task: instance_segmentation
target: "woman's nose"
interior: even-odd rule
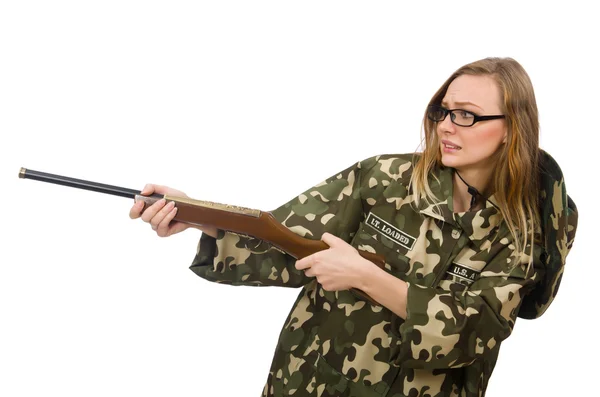
[[[439,122],[438,121],[438,126],[439,132],[455,133],[455,130],[456,126],[451,120],[452,115],[450,113],[446,115],[445,119]]]

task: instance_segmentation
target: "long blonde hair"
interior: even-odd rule
[[[508,130],[506,143],[500,150],[492,178],[492,186],[496,201],[514,241],[517,254],[522,254],[529,243],[534,242],[534,233],[538,228],[540,223],[538,207],[539,188],[538,184],[539,132],[538,110],[532,84],[528,75],[522,66],[512,58],[486,58],[463,66],[454,72],[438,90],[429,102],[430,105],[440,105],[450,84],[460,75],[490,76],[499,87],[501,98],[501,110],[504,115]],[[434,203],[439,201],[432,192],[427,178],[433,170],[442,167],[439,139],[436,130],[436,123],[428,119],[425,112],[423,119],[423,154],[415,166],[411,181],[417,203],[423,196],[427,202]]]

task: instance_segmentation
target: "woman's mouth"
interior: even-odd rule
[[[443,142],[444,150],[444,152],[453,152],[457,151],[461,149],[461,147],[447,142]]]

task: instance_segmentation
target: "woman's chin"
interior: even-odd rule
[[[455,156],[446,155],[442,154],[441,162],[445,167],[449,167],[456,168],[461,165],[461,161]]]

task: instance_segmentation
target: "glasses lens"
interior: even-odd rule
[[[434,105],[429,105],[427,111],[427,115],[430,120],[435,121],[442,121],[445,117],[446,114],[444,109],[438,106]]]
[[[470,126],[474,124],[475,116],[473,113],[463,110],[454,110],[452,113],[452,121],[456,124],[462,126]]]

